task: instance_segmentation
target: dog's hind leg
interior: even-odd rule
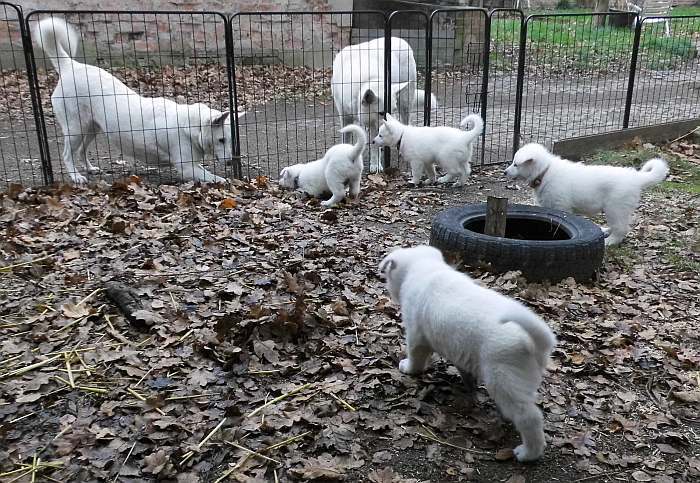
[[[356,178],[351,178],[349,181],[349,190],[351,195],[354,199],[358,199],[359,198],[360,188],[361,179],[361,175]]]
[[[605,210],[605,215],[609,226],[608,235],[605,239],[605,245],[610,246],[619,244],[625,237],[629,231],[631,214],[629,210],[625,207],[614,207]]]
[[[82,135],[82,141],[78,149],[78,157],[83,160],[90,174],[96,174],[100,172],[100,168],[92,164],[87,156],[87,150],[91,143],[95,140],[99,127],[96,123],[92,123],[92,124],[81,127]]]
[[[329,180],[328,185],[333,196],[329,199],[320,203],[326,207],[331,207],[344,199],[345,195],[345,186],[343,182],[338,180]]]

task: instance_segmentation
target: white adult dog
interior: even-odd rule
[[[668,164],[663,159],[655,158],[647,161],[639,171],[633,168],[596,165],[586,165],[567,160],[555,155],[539,144],[531,143],[520,148],[516,153],[512,163],[504,172],[508,177],[524,179],[534,191],[538,204],[545,207],[591,216],[601,213],[605,214],[609,227],[602,230],[606,235],[605,244],[609,246],[619,244],[629,232],[633,214],[639,203],[642,189],[661,183],[669,173]]]
[[[208,171],[199,164],[206,159],[232,160],[232,137],[229,112],[220,112],[200,103],[189,105],[179,104],[169,99],[142,97],[103,69],[74,60],[80,41],[79,34],[61,18],[48,18],[39,22],[35,32],[35,38],[59,74],[59,81],[51,98],[56,119],[64,135],[63,161],[67,171],[74,183],[83,184],[88,181],[75,167],[75,160],[84,161],[90,174],[100,171],[87,158],[86,151],[99,132],[105,133],[111,146],[118,146],[124,156],[150,164],[170,163],[185,180],[222,183],[227,180]]]
[[[367,137],[363,128],[355,124],[351,124],[341,129],[340,134],[353,133],[357,139],[354,145],[346,144],[337,144],[328,149],[323,158],[307,163],[302,163],[283,168],[280,174],[279,184],[282,188],[293,189],[303,192],[315,197],[319,197],[328,192],[332,194],[331,198],[320,203],[324,206],[330,207],[345,199],[346,185],[349,185],[350,194],[356,199],[359,195],[363,166],[362,156],[367,142]]]
[[[514,456],[521,462],[538,459],[543,453],[546,445],[544,436],[542,415],[535,403],[537,391],[556,340],[548,325],[523,305],[492,290],[479,286],[468,277],[448,266],[439,250],[427,245],[393,251],[382,260],[379,266],[380,272],[385,278],[392,300],[400,304],[408,354],[399,364],[399,370],[406,374],[422,374],[434,351],[455,364],[467,383],[471,375],[481,380],[503,415],[514,423],[522,438],[522,444],[514,448]]]
[[[434,166],[436,162],[446,174],[436,180],[440,183],[447,183],[456,179],[455,186],[463,186],[471,172],[471,162],[474,142],[481,134],[483,130],[483,121],[479,115],[475,114],[467,115],[460,123],[460,128],[466,128],[471,124],[472,128],[466,131],[446,126],[433,127],[427,126],[412,126],[403,124],[388,113],[386,119],[380,126],[378,134],[371,143],[377,146],[397,146],[400,157],[407,160],[411,168],[413,185],[419,184],[426,169],[433,180],[437,177]]]
[[[377,132],[380,119],[379,113],[385,110],[385,58],[384,51],[385,41],[384,37],[346,47],[339,52],[334,59],[331,86],[334,102],[340,117],[341,126],[356,123],[365,128],[373,135]],[[390,104],[392,112],[397,112],[403,123],[410,124],[413,112],[417,109],[422,110],[425,94],[422,90],[416,90],[416,64],[412,49],[405,40],[392,36],[391,43],[391,94]],[[370,147],[370,170],[374,172],[382,169],[378,149]],[[433,108],[437,106],[437,100],[433,94],[431,98]],[[421,101],[418,107],[417,100]]]

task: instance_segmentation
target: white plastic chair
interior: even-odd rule
[[[644,0],[641,6],[640,6],[630,1],[627,2],[627,7],[629,10],[637,12],[639,14],[638,18],[645,19],[648,17],[657,16],[670,16],[673,1],[655,0]],[[670,20],[667,18],[652,18],[644,21],[647,23],[653,23],[664,22],[664,28],[665,36],[669,37],[671,33],[670,24]],[[635,20],[635,27],[636,25],[636,18]]]

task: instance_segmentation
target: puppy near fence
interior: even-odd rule
[[[233,149],[230,112],[219,111],[201,103],[184,105],[162,97],[154,98],[142,97],[104,69],[74,60],[81,38],[74,28],[61,18],[51,17],[39,21],[33,36],[58,73],[60,77],[51,97],[54,114],[64,136],[63,163],[74,184],[84,184],[88,179],[76,169],[76,160],[84,163],[89,173],[96,173],[100,170],[87,158],[87,150],[100,132],[105,134],[112,145],[119,146],[124,156],[144,162],[149,165],[170,164],[184,180],[223,183],[226,179],[207,170],[200,164],[208,159],[228,162],[232,161]]]

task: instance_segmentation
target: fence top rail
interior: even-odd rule
[[[330,15],[337,14],[335,15],[344,14],[377,14],[386,17],[386,15],[383,11],[375,10],[332,10],[328,11],[246,11],[236,12],[230,15],[230,19],[239,16],[266,15]]]
[[[657,15],[643,16],[641,21],[650,20],[648,19],[666,20],[689,19],[700,19],[700,14],[696,15],[663,15],[665,16]]]
[[[626,16],[630,14],[637,15],[637,12],[629,11],[617,11],[613,12],[576,12],[554,13],[548,13],[532,14],[527,17],[527,19],[549,18],[560,17],[564,18],[569,17],[587,17],[610,16]]]
[[[505,12],[516,13],[522,18],[526,17],[525,16],[524,12],[520,9],[512,8],[494,8],[489,11],[489,15],[491,18],[495,14],[501,12]]]
[[[123,15],[161,15],[200,16],[209,15],[220,16],[225,20],[229,19],[227,15],[221,12],[215,11],[196,11],[174,10],[97,10],[81,9],[73,10],[59,9],[55,10],[51,9],[43,9],[41,10],[35,10],[27,14],[26,19],[28,20],[32,17],[40,15],[52,15],[57,14],[61,15],[76,14],[80,15],[87,14]]]
[[[415,14],[423,16],[426,20],[428,19],[428,15],[425,11],[414,9],[409,9],[405,10],[397,10],[390,12],[386,19],[390,22],[393,18],[403,14],[409,14],[413,15]]]
[[[12,3],[3,1],[0,1],[0,6],[6,7],[10,7],[13,9],[20,15],[22,14],[22,8],[20,5],[16,5]]]

